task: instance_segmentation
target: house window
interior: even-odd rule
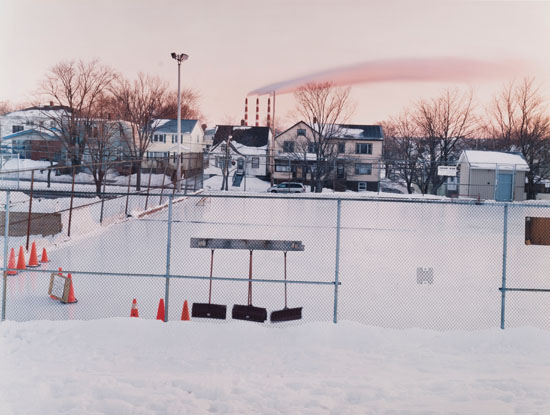
[[[310,153],[317,153],[318,145],[318,143],[308,143],[308,148],[307,152]]]
[[[306,134],[306,130],[304,129],[297,129],[297,135],[300,136],[305,136]]]
[[[252,157],[252,168],[257,168],[255,169],[259,168],[260,163],[259,158],[260,157]]]
[[[276,162],[275,167],[275,171],[278,172],[291,172],[291,166],[287,163],[289,162],[280,161],[282,162]],[[284,163],[286,164],[281,164]]]
[[[16,133],[24,130],[24,127],[20,125],[13,125],[12,128],[12,133]]]
[[[339,154],[341,154],[345,153],[345,143],[338,143],[338,148],[337,150]]]
[[[153,137],[153,141],[156,142],[162,142],[166,143],[166,135],[164,134],[155,134]]]
[[[358,175],[370,175],[372,172],[372,164],[366,163],[356,163],[355,166],[355,174]]]
[[[221,151],[225,153],[226,152],[227,148],[226,144],[221,144]]]
[[[291,153],[294,152],[294,147],[295,143],[292,141],[284,141],[283,146],[283,152],[287,153]]]
[[[172,143],[173,144],[177,142],[177,135],[171,135]]]
[[[372,144],[368,143],[356,143],[356,153],[359,154],[372,154]]]
[[[341,179],[345,177],[345,169],[343,164],[339,163],[337,165],[337,178]]]
[[[363,192],[361,191],[366,191],[367,189],[367,183],[365,182],[358,182],[358,191]]]

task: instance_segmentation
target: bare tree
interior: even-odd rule
[[[112,89],[112,92],[115,97],[117,104],[117,115],[119,119],[127,121],[131,123],[132,129],[131,134],[125,134],[124,139],[127,145],[131,158],[135,160],[136,178],[136,190],[140,190],[141,186],[141,166],[144,156],[152,141],[152,137],[159,124],[154,120],[163,115],[162,111],[165,105],[165,101],[167,96],[167,83],[159,78],[139,73],[137,79],[132,82],[121,78]]]
[[[13,111],[13,107],[11,103],[6,101],[2,101],[1,103],[0,101],[0,115],[5,114],[9,112]]]
[[[83,155],[86,148],[94,117],[95,106],[118,76],[110,67],[100,64],[98,60],[87,62],[80,60],[58,63],[50,70],[42,84],[41,93],[57,105],[57,111],[44,111],[43,113],[50,121],[52,128],[48,129],[64,146],[73,165],[77,166],[81,164]]]
[[[417,176],[417,182],[423,194],[430,192],[436,194],[440,186],[444,183],[444,179],[437,175],[437,167],[458,159],[459,154],[462,149],[463,140],[471,135],[476,126],[474,114],[473,95],[472,91],[462,94],[455,90],[445,90],[441,95],[430,100],[422,100],[417,103],[411,116],[420,137],[419,161],[423,166],[423,173]]]
[[[200,94],[192,89],[186,88],[181,91],[181,119],[194,119],[204,121],[206,120],[200,109]],[[160,115],[164,118],[177,119],[177,91],[168,92],[164,100],[163,104],[159,111]]]
[[[312,187],[317,193],[322,191],[324,181],[333,169],[337,150],[335,143],[333,139],[338,136],[339,124],[345,123],[353,111],[353,106],[350,101],[350,87],[338,87],[329,81],[321,83],[309,83],[295,91],[296,108],[295,113],[313,129],[313,136],[307,139],[307,145],[316,158],[312,166]]]
[[[530,169],[526,176],[527,180],[526,189],[528,199],[536,199],[536,186],[541,180],[550,179],[550,109],[543,99],[533,78],[524,78],[519,84],[511,83],[505,86],[502,90],[494,99],[489,112],[492,116],[487,126],[489,132],[496,140],[499,149],[509,151],[521,152],[528,164]]]
[[[386,175],[389,176],[393,171],[396,176],[405,182],[409,194],[413,193],[413,183],[417,182],[418,178],[420,141],[418,137],[418,132],[409,112],[406,111],[396,118],[391,118],[390,121],[382,123],[385,134],[385,145],[384,149],[386,168]]]

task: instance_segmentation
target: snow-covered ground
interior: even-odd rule
[[[93,321],[40,321],[21,323],[5,322],[0,325],[0,413],[4,415],[65,414],[110,415],[141,414],[313,414],[392,414],[415,415],[438,414],[541,414],[550,414],[550,332],[526,328],[502,331],[497,329],[468,332],[437,332],[418,330],[394,330],[374,328],[348,322],[338,324],[316,323],[273,330],[244,322],[225,325],[194,322],[162,322],[128,317]]]

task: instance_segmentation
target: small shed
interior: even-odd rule
[[[502,201],[526,200],[525,188],[525,176],[529,169],[528,164],[520,153],[488,151],[464,150],[458,161],[460,173],[459,180],[459,196]]]

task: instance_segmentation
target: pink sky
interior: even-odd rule
[[[61,60],[98,58],[130,78],[142,72],[158,75],[177,87],[177,65],[170,57],[171,51],[188,53],[191,57],[182,66],[182,83],[199,91],[202,96],[201,104],[209,125],[243,118],[244,99],[250,91],[270,84],[337,68],[373,61],[447,58],[496,62],[512,60],[523,64],[513,68],[506,75],[429,80],[425,79],[378,82],[353,85],[352,95],[357,107],[351,123],[375,123],[397,113],[413,101],[435,95],[446,87],[473,88],[481,105],[507,81],[529,75],[537,78],[545,95],[550,97],[550,2],[542,1],[421,1],[282,0],[272,1],[244,0],[156,1],[134,0],[0,0],[0,57],[0,101],[23,102],[31,100],[39,82],[49,68]],[[277,97],[277,118],[285,123],[291,119],[292,94]],[[261,119],[265,118],[266,97],[261,97]],[[526,71],[523,63],[530,64]]]

